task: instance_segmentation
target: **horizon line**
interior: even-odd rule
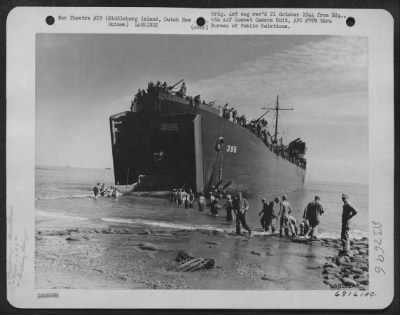
[[[87,167],[68,165],[48,165],[40,164],[42,165],[37,164],[39,165],[35,165],[35,169],[42,167],[46,167],[51,168],[51,167],[58,168],[76,168],[81,169],[106,170],[104,169],[110,170],[114,170],[114,168],[112,167]],[[347,184],[364,185],[369,185],[369,182],[357,182],[343,181],[331,180],[331,181],[324,179],[313,179],[307,180],[306,178],[305,183],[309,182],[318,183],[324,184],[323,183]]]

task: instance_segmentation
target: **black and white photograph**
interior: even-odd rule
[[[318,10],[216,9],[179,11],[135,9],[129,11],[85,8],[64,10],[40,8],[31,15],[27,9],[14,14],[31,20],[41,15],[41,23],[31,29],[23,28],[9,35],[10,65],[8,75],[10,102],[7,123],[8,136],[7,275],[13,305],[49,307],[180,308],[260,308],[279,307],[285,300],[285,307],[350,308],[379,307],[388,303],[393,285],[392,237],[393,205],[392,107],[388,36],[372,29],[381,20],[381,30],[390,29],[386,13],[376,12],[375,21],[370,23],[374,11]]]
[[[343,287],[368,290],[368,121],[367,42],[365,37],[321,36],[237,36],[66,34],[38,34],[36,40],[36,111],[35,212],[36,216],[35,283],[38,288],[107,289],[194,289],[334,290]]]

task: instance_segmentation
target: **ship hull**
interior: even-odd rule
[[[223,183],[233,182],[229,187],[232,191],[241,191],[250,194],[255,194],[271,192],[279,192],[293,190],[303,187],[306,170],[276,154],[258,137],[245,128],[239,126],[228,120],[220,118],[208,113],[204,113],[205,119],[202,119],[203,125],[204,159],[204,165],[206,180],[210,177],[215,161],[213,149],[215,141],[221,135],[224,139],[224,145],[221,151],[219,160],[216,167],[218,176],[218,170],[222,170],[222,176]]]
[[[209,111],[199,108],[195,110],[190,109],[178,115],[165,113],[162,115],[128,112],[113,116],[110,119],[115,181],[116,185],[125,185],[137,182],[139,176],[144,175],[142,182],[138,186],[138,190],[167,190],[183,187],[197,192],[210,190],[215,186],[225,186],[226,190],[234,192],[241,191],[249,195],[254,194],[294,190],[303,186],[305,178],[305,169],[276,154],[258,137],[246,129]]]

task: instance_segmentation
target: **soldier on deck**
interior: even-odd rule
[[[240,119],[239,121],[241,122],[238,124],[244,127],[246,126],[247,120],[246,122],[246,118],[243,114],[239,119]]]
[[[193,100],[194,100],[194,107],[196,107],[196,108],[200,106],[201,101],[200,97],[200,93],[199,95],[196,95]]]
[[[230,121],[232,120],[232,108],[227,110],[227,115],[226,119]]]
[[[223,107],[223,112],[222,116],[224,119],[228,119],[228,103],[226,103]]]
[[[233,107],[232,109],[232,121],[235,123],[237,123],[237,112]]]
[[[151,80],[148,84],[147,92],[150,93],[151,93],[154,87],[154,84]]]
[[[259,137],[261,137],[262,125],[261,121],[259,121],[256,123],[256,128],[258,138]]]
[[[183,82],[180,88],[179,92],[178,92],[181,97],[185,97],[186,93],[186,87],[185,82]]]

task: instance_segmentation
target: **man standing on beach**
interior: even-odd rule
[[[317,237],[318,226],[320,223],[320,216],[324,213],[324,209],[321,203],[320,202],[320,198],[319,196],[315,196],[314,201],[310,202],[307,206],[304,212],[305,216],[306,216],[305,219],[307,219],[309,223],[310,227],[309,231],[305,234],[305,237],[311,236],[309,237],[316,239]]]
[[[349,227],[351,218],[355,216],[358,212],[352,207],[348,201],[348,195],[344,194],[342,194],[343,207],[342,218],[342,223],[341,238],[343,249],[343,250],[346,254],[350,248],[349,233],[350,225]]]
[[[286,236],[289,236],[289,227],[293,236],[295,236],[295,232],[291,222],[289,218],[289,214],[293,211],[292,210],[291,206],[287,199],[287,195],[282,195],[282,200],[280,204],[280,209],[278,215],[279,217],[280,215],[280,237],[284,236],[283,235],[283,231],[285,231]]]
[[[227,200],[225,205],[224,206],[225,210],[226,208],[226,221],[231,222],[233,219],[232,213],[233,209],[233,202],[230,194],[228,194],[226,198]]]
[[[236,217],[236,233],[237,235],[241,235],[241,225],[248,231],[249,235],[250,238],[251,236],[251,230],[246,221],[246,214],[249,208],[249,205],[246,199],[242,197],[242,196],[241,192],[239,192],[233,201],[233,209],[235,213]]]
[[[266,232],[270,229],[268,228],[271,227],[271,230],[273,234],[275,232],[274,219],[276,216],[274,210],[274,202],[272,201],[268,203],[267,203],[265,199],[263,197],[262,202],[263,207],[258,216],[262,215],[260,222],[264,232]]]
[[[218,211],[220,207],[218,201],[220,200],[217,198],[215,198],[212,202],[210,206],[210,211],[212,215],[212,216],[217,217],[218,215]]]

